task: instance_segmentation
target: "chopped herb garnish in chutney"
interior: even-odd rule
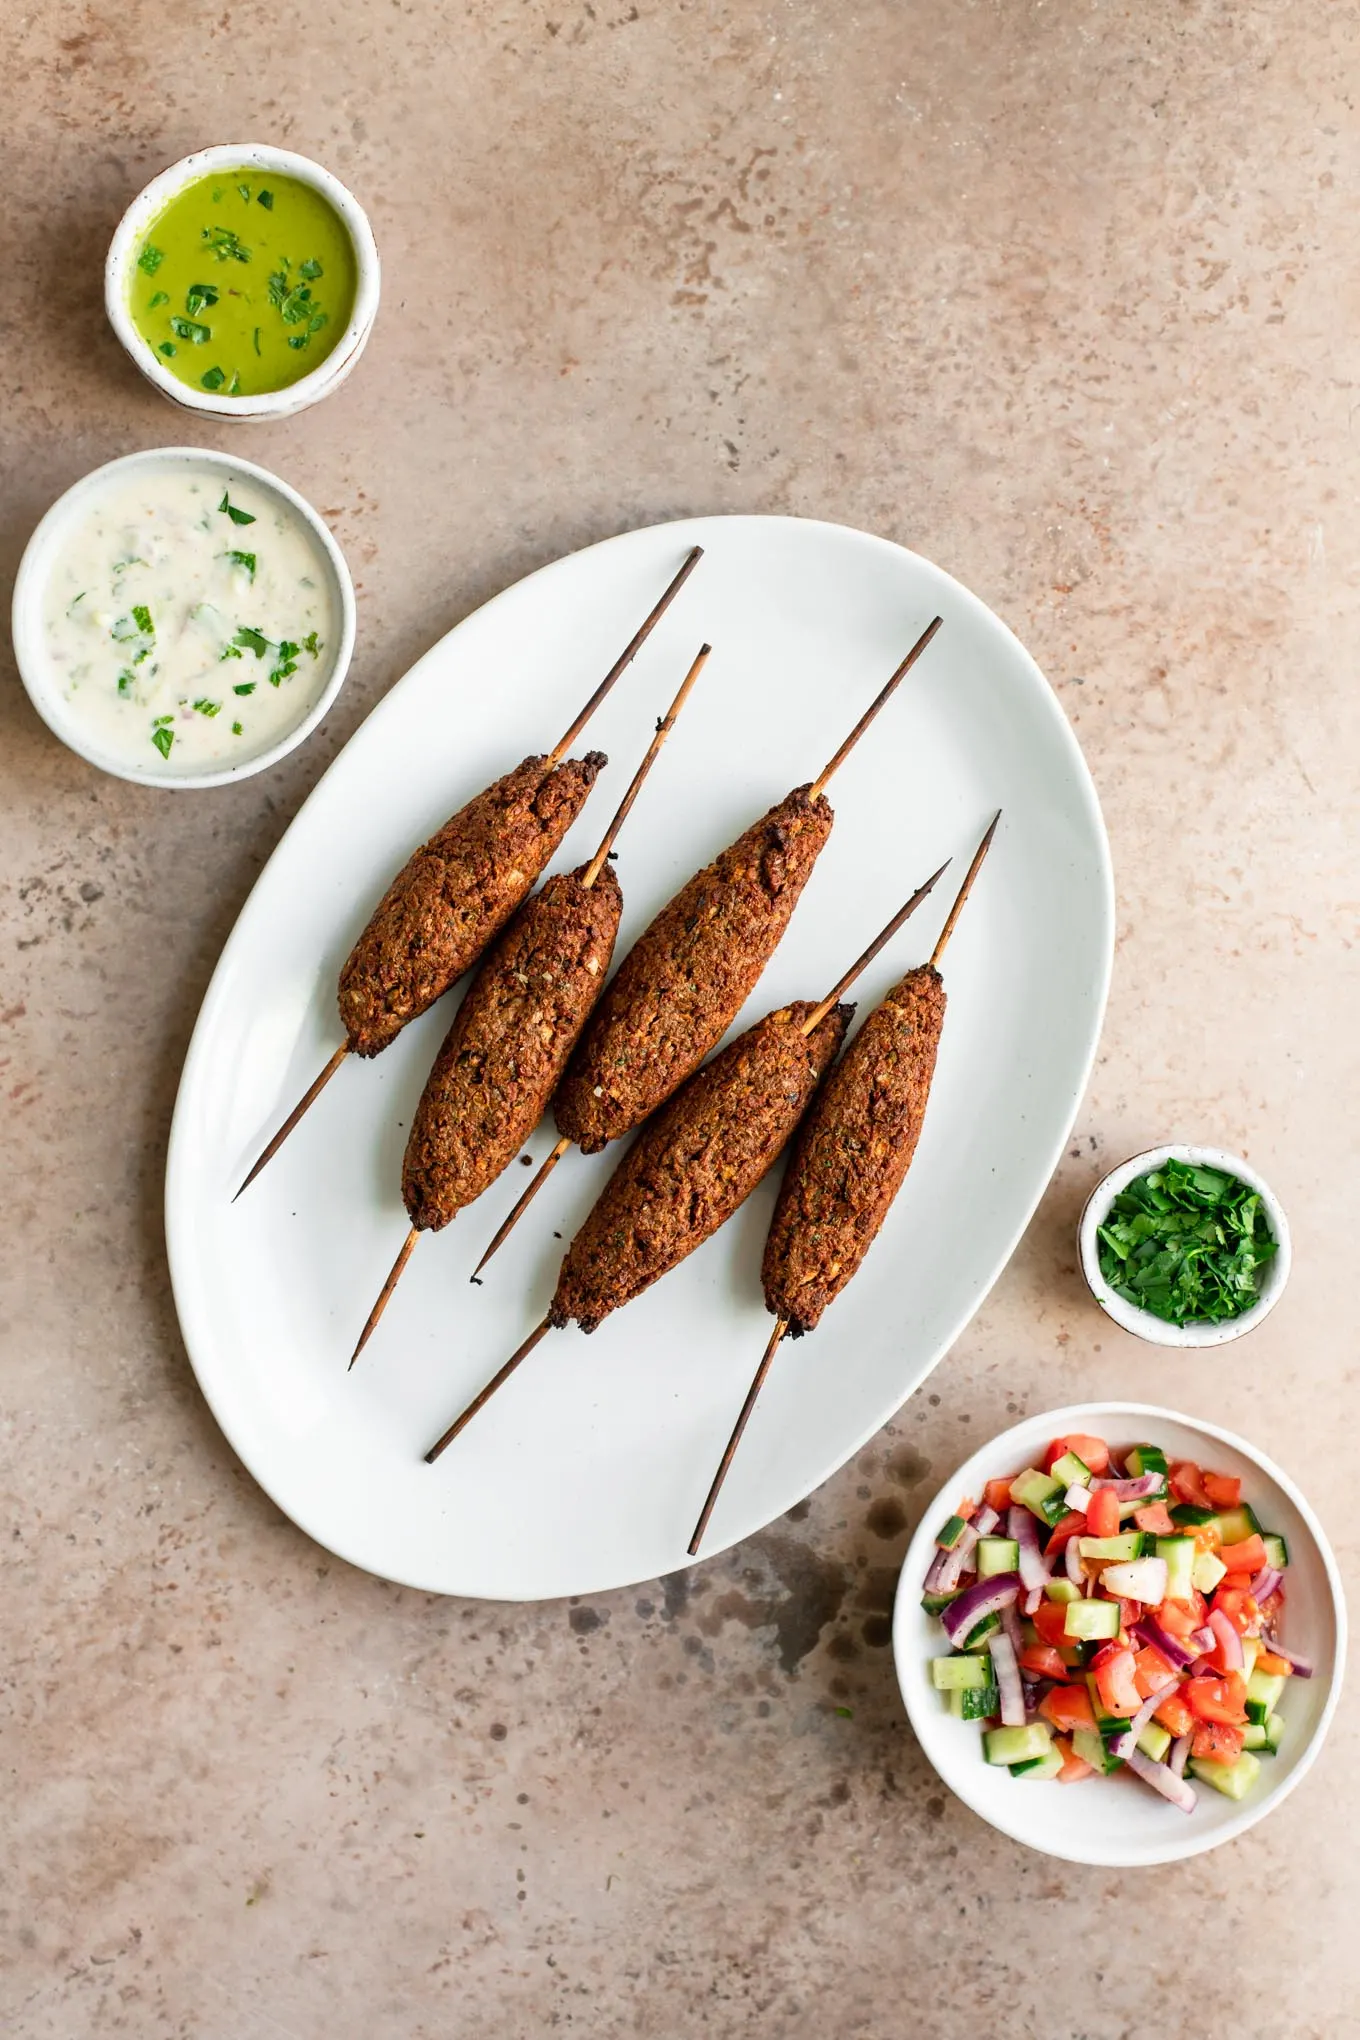
[[[255,515],[231,504],[228,492],[224,491],[222,500],[218,507],[219,513],[224,513],[236,524],[240,526],[248,525],[256,521]]]
[[[160,753],[162,757],[168,759],[174,740],[174,733],[169,727],[156,727],[153,731],[151,740]]]
[[[178,194],[155,221],[139,253],[129,286],[129,309],[138,332],[173,376],[185,383],[226,395],[256,395],[285,388],[316,368],[328,356],[348,326],[355,300],[357,265],[347,228],[321,193],[300,179],[279,176],[262,186],[255,171],[243,167],[197,180]],[[182,351],[210,344],[214,350],[205,373]],[[216,272],[214,282],[204,281],[204,269]]]
[[[256,570],[257,558],[256,554],[237,550],[230,550],[227,555],[230,561],[243,569],[253,581]]]
[[[1172,1159],[1126,1186],[1114,1199],[1098,1232],[1100,1269],[1105,1280],[1122,1299],[1170,1323],[1217,1322],[1236,1317],[1258,1303],[1261,1272],[1278,1251],[1258,1192],[1224,1171]]]

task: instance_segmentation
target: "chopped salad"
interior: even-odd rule
[[[1238,1801],[1248,1793],[1287,1732],[1278,1708],[1291,1678],[1312,1676],[1312,1664],[1280,1641],[1289,1555],[1283,1536],[1264,1528],[1242,1496],[1240,1479],[1168,1459],[1155,1444],[1136,1444],[1117,1458],[1100,1437],[1073,1435],[1053,1440],[1039,1465],[987,1483],[981,1505],[966,1498],[940,1530],[923,1591],[923,1608],[939,1619],[950,1650],[930,1660],[931,1681],[956,1717],[980,1723],[985,1760],[1023,1778],[1070,1782],[1127,1770],[1188,1814],[1198,1802],[1192,1779]]]

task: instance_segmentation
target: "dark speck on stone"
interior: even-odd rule
[[[80,898],[89,905],[103,897],[103,888],[88,880],[81,883],[79,887]]]
[[[866,1517],[867,1527],[874,1536],[886,1541],[894,1539],[906,1528],[907,1520],[906,1514],[901,1504],[895,1497],[887,1496],[875,1501],[868,1511]]]
[[[794,1505],[786,1513],[786,1520],[792,1522],[800,1522],[807,1519],[811,1510],[811,1500],[805,1498]]]
[[[655,1614],[655,1606],[652,1601],[645,1599],[639,1599],[635,1604],[635,1612],[641,1620],[648,1620]]]
[[[863,1623],[861,1633],[865,1644],[873,1648],[884,1648],[890,1645],[892,1637],[892,1623],[887,1615],[870,1615]]]
[[[688,1607],[690,1587],[688,1571],[681,1571],[666,1577],[662,1582],[663,1594],[663,1619],[673,1621]]]
[[[491,1740],[500,1741],[506,1740],[508,1732],[504,1723],[496,1722],[490,1725],[489,1734]]]
[[[943,1817],[945,1809],[945,1803],[942,1797],[932,1796],[925,1801],[925,1811],[928,1817],[933,1820],[938,1820]]]
[[[569,1623],[572,1630],[578,1635],[587,1635],[599,1629],[608,1619],[607,1614],[603,1615],[590,1606],[571,1607],[569,1614]]]

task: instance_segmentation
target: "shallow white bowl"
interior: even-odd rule
[[[304,156],[263,143],[215,146],[191,154],[168,167],[147,185],[129,207],[113,236],[105,265],[105,305],[110,324],[135,366],[158,391],[177,406],[221,420],[250,421],[291,416],[326,397],[348,376],[366,345],[376,314],[380,293],[380,261],[371,227],[361,204],[333,174]],[[316,369],[281,391],[224,399],[219,393],[192,389],[173,376],[134,326],[129,309],[129,283],[140,246],[155,219],[184,187],[211,173],[239,166],[291,177],[318,190],[346,225],[356,256],[356,293],[352,316],[333,350]]]
[[[1292,1243],[1284,1210],[1261,1174],[1242,1158],[1212,1147],[1170,1143],[1135,1155],[1105,1176],[1088,1197],[1077,1231],[1082,1272],[1094,1298],[1117,1325],[1148,1342],[1169,1347],[1215,1347],[1229,1342],[1256,1328],[1275,1306],[1283,1292],[1292,1266]],[[1115,1197],[1132,1181],[1173,1159],[1222,1171],[1237,1177],[1259,1193],[1278,1249],[1267,1270],[1256,1305],[1226,1322],[1194,1322],[1178,1327],[1120,1297],[1106,1282],[1099,1265],[1098,1232]]]
[[[333,703],[348,673],[356,631],[356,601],[350,572],[336,540],[317,511],[295,490],[263,467],[213,450],[194,448],[167,448],[142,451],[102,465],[78,481],[50,507],[28,540],[16,578],[12,610],[13,645],[20,676],[36,711],[54,734],[89,763],[121,779],[175,790],[200,789],[233,783],[266,769],[291,752],[316,728]],[[175,464],[220,472],[226,488],[240,476],[287,502],[313,533],[329,566],[340,629],[333,663],[325,686],[283,737],[227,768],[193,773],[171,772],[167,766],[139,768],[100,747],[83,726],[62,693],[45,653],[41,603],[53,563],[71,528],[111,477],[161,469]]]
[[[1337,1565],[1324,1531],[1298,1488],[1265,1454],[1230,1432],[1171,1411],[1137,1403],[1092,1403],[1039,1413],[988,1442],[959,1468],[928,1506],[906,1554],[895,1602],[892,1639],[898,1679],[916,1739],[945,1784],[979,1816],[1004,1833],[1037,1850],[1078,1863],[1121,1868],[1145,1867],[1182,1860],[1238,1837],[1279,1806],[1315,1761],[1340,1696],[1348,1622]],[[1080,1431],[1104,1437],[1116,1451],[1142,1441],[1161,1445],[1170,1460],[1183,1458],[1243,1480],[1243,1495],[1270,1529],[1285,1536],[1291,1560],[1286,1576],[1285,1640],[1314,1661],[1315,1676],[1290,1681],[1280,1705],[1287,1731],[1279,1756],[1263,1760],[1258,1785],[1238,1804],[1207,1787],[1197,1785],[1198,1805],[1188,1817],[1130,1775],[1091,1778],[1074,1785],[1018,1780],[1006,1769],[985,1763],[979,1726],[954,1719],[931,1684],[928,1661],[949,1649],[939,1622],[920,1607],[921,1589],[940,1527],[962,1495],[980,1496],[985,1480],[1013,1475],[1037,1459],[1051,1438]]]

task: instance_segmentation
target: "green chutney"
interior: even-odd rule
[[[243,167],[205,176],[180,191],[152,223],[136,253],[128,304],[138,334],[180,383],[227,397],[260,395],[284,389],[319,367],[345,333],[353,311],[357,284],[356,252],[343,221],[320,192],[300,180]]]

